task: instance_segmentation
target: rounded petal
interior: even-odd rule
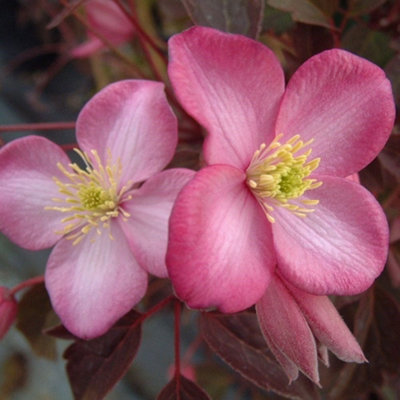
[[[312,156],[321,158],[318,174],[336,175],[344,177],[360,170],[374,159],[389,137],[394,122],[395,110],[390,83],[381,69],[368,61],[343,50],[333,49],[321,53],[309,59],[295,73],[289,83],[282,101],[276,127],[276,133],[284,133],[283,141],[298,133],[304,141],[314,139],[312,146]]]
[[[356,362],[361,363],[366,361],[363,353],[359,345],[334,306],[327,296],[316,296],[303,291],[287,283],[285,283],[296,300],[314,334],[322,344],[326,346],[340,359],[347,362]]]
[[[388,246],[388,228],[385,216],[380,206],[373,196],[362,186],[346,179],[326,176],[318,176],[323,183],[320,188],[307,191],[303,197],[321,201],[314,207],[315,211],[310,213],[303,219],[280,207],[276,207],[274,216],[277,222],[273,226],[273,233],[279,269],[287,280],[307,292],[319,295],[332,294],[349,295],[359,293],[367,289],[381,272],[386,261]]]
[[[0,230],[21,247],[33,250],[43,249],[54,245],[61,235],[54,233],[62,228],[61,219],[67,216],[57,211],[45,210],[45,206],[56,205],[51,199],[60,197],[57,185],[53,181],[53,177],[63,180],[64,176],[57,167],[58,161],[67,166],[69,160],[64,151],[58,146],[45,138],[37,136],[30,136],[15,140],[3,147],[0,152],[0,185],[1,189],[0,204]]]
[[[167,254],[167,267],[177,295],[192,308],[202,308],[217,307],[223,312],[236,312],[247,308],[259,300],[266,288],[275,265],[275,261],[270,228],[260,206],[244,185],[245,176],[243,172],[233,167],[220,165],[216,165],[202,169],[183,189],[179,194],[171,215],[169,242]]]
[[[99,39],[96,37],[92,37],[92,38],[71,49],[70,54],[73,58],[86,58],[88,57],[99,50],[105,47],[103,42]]]
[[[172,207],[179,192],[182,188],[194,175],[194,171],[182,168],[180,169],[171,169],[160,173],[147,180],[140,188],[132,193],[132,200],[125,203],[122,207],[131,215],[126,221],[120,220],[122,228],[126,236],[137,261],[148,272],[159,277],[167,277],[168,273],[166,268],[165,261],[168,237],[168,223]]]
[[[260,43],[240,35],[229,34],[205,27],[194,27],[182,33],[174,36],[169,41],[170,62],[168,71],[177,96],[183,106],[208,132],[204,147],[205,160],[210,164],[223,163],[245,169],[248,165],[254,153],[262,142],[269,142],[274,134],[274,125],[280,101],[284,91],[284,75],[279,63],[272,51]]]
[[[132,22],[128,19],[117,4],[108,0],[92,0],[85,2],[85,9],[89,25],[114,44],[118,44],[127,40],[134,34],[134,28]]]
[[[263,333],[274,345],[278,349],[315,383],[319,383],[319,378],[317,356],[317,349],[314,337],[301,311],[296,302],[277,276],[274,276],[271,281],[264,295],[256,305],[256,310],[260,327]]]
[[[168,104],[165,96],[162,83],[142,80],[125,80],[108,85],[93,97],[83,108],[77,120],[76,133],[79,146],[90,155],[92,149],[96,149],[102,160],[107,160],[111,151],[113,163],[120,161],[122,169],[121,181],[124,185],[128,181],[137,182],[142,181],[164,168],[173,156],[177,142],[177,121]]]
[[[86,339],[94,338],[103,334],[121,317],[129,311],[144,296],[147,286],[147,274],[137,263],[133,256],[123,233],[116,222],[112,222],[111,227],[112,241],[105,231],[99,237],[93,230],[81,242],[74,246],[70,240],[61,240],[56,246],[50,256],[46,270],[45,278],[46,286],[50,296],[53,307],[68,330],[77,336]]]

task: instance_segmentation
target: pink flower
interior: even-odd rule
[[[76,135],[80,149],[78,153],[86,165],[83,169],[70,161],[62,149],[45,138],[32,136],[13,141],[0,150],[0,184],[2,191],[0,202],[0,229],[20,246],[34,250],[45,248],[56,244],[49,258],[44,280],[54,308],[67,328],[81,338],[91,338],[102,334],[141,299],[147,288],[147,272],[160,277],[167,277],[165,258],[169,214],[178,191],[192,176],[192,171],[184,169],[172,169],[159,173],[172,158],[177,142],[177,122],[166,100],[161,82],[126,80],[109,85],[91,99],[82,110],[77,120]],[[142,186],[137,185],[146,180]]]
[[[126,17],[117,4],[109,0],[90,0],[84,3],[84,6],[88,23],[95,31],[100,33],[109,41],[116,46],[128,41],[133,37],[135,31],[131,21]],[[89,39],[85,42],[70,51],[72,56],[78,58],[82,58],[87,57],[99,50],[105,48],[105,44],[89,30],[88,35]]]
[[[13,297],[9,295],[9,290],[4,287],[0,287],[0,340],[4,337],[14,322],[16,318],[18,309],[18,305],[16,301]]]
[[[366,361],[362,351],[356,340],[347,327],[328,297],[312,295],[293,286],[276,274],[271,280],[267,290],[256,306],[256,310],[260,326],[267,343],[291,381],[297,379],[300,370],[315,382],[319,383],[318,362],[318,356],[329,367],[329,362],[327,349],[331,350],[337,357],[346,362],[354,361],[360,363]]]
[[[184,107],[207,131],[204,147],[204,159],[209,165],[196,174],[179,194],[171,215],[167,265],[177,295],[192,308],[218,307],[223,313],[240,311],[262,300],[276,267],[283,279],[298,289],[319,296],[328,294],[349,295],[365,291],[384,268],[388,247],[388,229],[385,215],[374,197],[360,185],[345,178],[366,166],[380,151],[391,132],[395,111],[390,84],[381,69],[365,60],[342,50],[334,49],[316,55],[303,64],[294,75],[285,89],[283,72],[274,54],[260,43],[239,35],[226,34],[209,28],[195,27],[171,38],[169,43],[170,55],[169,75],[178,98]]]

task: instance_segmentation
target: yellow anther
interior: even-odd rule
[[[246,172],[248,185],[262,206],[267,217],[270,222],[274,222],[275,218],[270,215],[275,206],[280,206],[294,213],[293,214],[303,218],[316,209],[306,206],[314,206],[318,204],[319,200],[300,199],[305,192],[320,187],[322,182],[309,177],[312,172],[319,166],[320,158],[316,158],[310,161],[308,159],[312,152],[311,148],[306,149],[313,141],[313,139],[303,142],[300,135],[295,135],[282,144],[278,141],[283,137],[283,134],[278,134],[268,147],[263,143],[258,150],[255,151],[249,166]],[[303,205],[298,205],[299,201]]]
[[[112,238],[110,230],[110,219],[120,216],[125,220],[131,216],[119,205],[132,197],[127,193],[131,186],[130,181],[118,191],[119,181],[123,171],[120,162],[113,163],[110,151],[104,166],[101,159],[96,150],[90,150],[91,158],[84,152],[78,149],[74,149],[86,165],[84,170],[75,163],[69,164],[68,168],[60,163],[56,164],[67,180],[63,181],[55,177],[53,179],[63,197],[51,199],[56,203],[63,203],[58,206],[46,206],[45,209],[71,214],[61,219],[62,223],[67,223],[61,232],[56,232],[72,240],[74,245],[79,243],[85,235],[95,227],[97,234],[101,234],[103,228],[108,229],[108,236]]]

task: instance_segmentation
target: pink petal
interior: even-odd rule
[[[70,240],[61,240],[54,249],[49,258],[45,276],[46,285],[54,308],[68,330],[77,336],[86,339],[96,337],[106,332],[115,322],[132,308],[144,296],[147,285],[147,274],[137,263],[132,254],[122,231],[114,220],[111,224],[111,232],[114,239],[110,239],[107,232],[103,232],[99,237],[92,230],[81,242],[74,246]]]
[[[318,199],[320,203],[314,207],[315,211],[302,218],[298,217],[279,206],[274,210],[276,222],[273,226],[273,233],[279,268],[285,278],[296,286],[310,293],[319,295],[328,294],[336,294],[347,295],[359,293],[367,289],[381,272],[386,261],[388,245],[388,230],[386,218],[380,206],[373,196],[363,187],[346,179],[325,176],[317,178],[324,182],[321,187],[305,193],[304,198]]]
[[[261,208],[245,186],[245,174],[234,167],[218,165],[202,169],[184,188],[179,194],[171,215],[169,242],[167,256],[167,267],[177,295],[192,308],[202,308],[217,307],[224,312],[236,312],[247,308],[259,300],[266,288],[275,265],[270,229]]]
[[[134,28],[132,23],[125,15],[118,5],[112,1],[106,0],[90,0],[85,3],[86,12],[89,25],[114,44],[118,44],[130,39],[134,32]]]
[[[163,90],[164,86],[159,82],[136,80],[124,80],[109,85],[94,96],[84,107],[80,113],[77,122],[77,137],[80,147],[88,153],[93,149],[97,150],[103,161],[107,160],[109,151],[111,151],[113,162],[121,161],[122,171],[121,181],[124,185],[128,181],[139,182],[162,170],[171,159],[174,153],[177,141],[177,122],[168,104]]]
[[[296,364],[283,353],[274,343],[271,338],[267,329],[262,329],[263,336],[269,348],[278,362],[288,377],[290,383],[294,381],[298,378],[299,374],[299,370]],[[258,318],[261,327],[260,316],[259,318]]]
[[[57,205],[51,199],[60,197],[57,186],[51,178],[56,177],[63,181],[64,176],[57,167],[57,161],[67,166],[69,159],[61,148],[45,138],[36,136],[29,136],[24,138],[15,140],[3,147],[0,152],[0,185],[1,189],[0,204],[0,230],[21,247],[36,250],[52,246],[61,236],[54,231],[59,231],[62,227],[61,219],[67,216],[57,211],[45,210],[45,206],[52,206]]]
[[[275,121],[279,103],[284,90],[284,76],[279,63],[272,51],[261,44],[243,36],[223,33],[214,29],[203,27],[194,27],[169,39],[170,62],[169,67],[169,75],[178,98],[188,113],[207,129],[208,133],[204,147],[204,154],[208,164],[225,163],[243,169],[247,167],[254,152],[264,141],[268,143],[273,137]]]
[[[286,282],[287,286],[297,302],[314,334],[318,339],[322,343],[326,346],[339,358],[344,361],[362,363],[366,361],[363,353],[359,345],[334,306],[326,296],[316,296],[303,291]]]
[[[182,188],[194,175],[194,170],[183,169],[172,169],[159,173],[148,180],[136,191],[132,192],[132,200],[124,204],[124,209],[131,215],[125,223],[121,220],[121,226],[127,238],[136,259],[143,268],[150,273],[159,277],[167,277],[168,274],[165,263],[165,257],[167,248],[168,234],[168,223],[172,207],[178,193]]]
[[[344,177],[358,171],[373,160],[386,142],[393,126],[395,111],[391,86],[384,73],[380,68],[366,60],[345,51],[336,49],[323,52],[306,61],[296,72],[289,83],[281,105],[275,132],[284,134],[284,140],[298,133],[304,141],[314,138],[312,157],[321,157],[318,174],[338,175]]]
[[[93,37],[74,48],[70,51],[71,56],[75,58],[84,58],[88,57],[99,50],[105,47],[102,41],[95,37]]]
[[[316,344],[312,333],[303,315],[296,302],[276,275],[271,280],[269,285],[264,295],[258,302],[256,306],[257,317],[263,334],[271,340],[275,346],[305,374],[317,384],[319,380]]]
[[[329,356],[328,349],[325,345],[318,342],[317,343],[317,348],[318,356],[319,358],[326,367],[329,367],[330,365],[329,360]]]

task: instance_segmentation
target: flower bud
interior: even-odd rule
[[[15,320],[17,313],[18,305],[14,297],[9,295],[9,289],[5,287],[0,287],[0,339],[2,339],[8,331],[11,326]]]

